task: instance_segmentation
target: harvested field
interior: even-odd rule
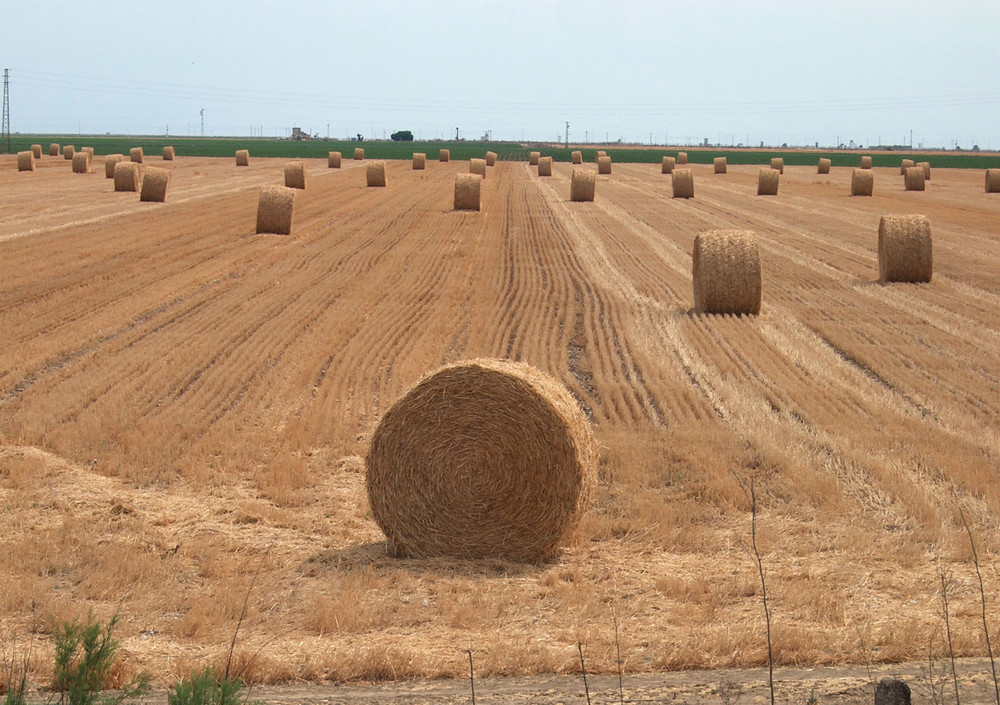
[[[657,164],[617,164],[593,204],[570,203],[572,164],[557,161],[546,178],[525,162],[499,161],[481,187],[482,213],[453,210],[455,179],[469,167],[460,160],[413,172],[410,159],[385,161],[391,189],[366,189],[360,160],[327,170],[324,158],[306,159],[311,187],[296,194],[294,238],[254,235],[260,188],[279,180],[285,158],[257,158],[240,170],[227,158],[177,157],[171,164],[170,198],[153,209],[101,179],[75,178],[62,160],[39,161],[31,177],[18,173],[15,155],[0,155],[0,319],[6,344],[0,348],[0,575],[0,633],[26,635],[38,623],[36,680],[44,681],[52,652],[50,624],[93,610],[106,619],[119,605],[128,672],[147,669],[162,683],[222,661],[255,572],[236,653],[252,681],[353,680],[464,675],[472,647],[478,675],[577,672],[582,642],[589,672],[615,673],[615,619],[627,674],[683,668],[761,666],[767,658],[757,570],[748,549],[751,508],[743,485],[753,477],[759,502],[757,542],[763,553],[778,664],[859,663],[859,633],[876,661],[925,660],[930,636],[942,645],[939,570],[951,575],[951,634],[958,655],[985,654],[973,567],[959,507],[975,532],[989,605],[1000,601],[1000,482],[1000,233],[1000,198],[984,192],[983,171],[935,168],[933,189],[907,193],[896,166],[873,168],[880,185],[869,198],[850,198],[852,168],[785,165],[780,199],[757,198],[759,166],[730,164],[726,178],[711,178],[712,164],[688,164],[698,182],[697,199],[673,199]],[[392,558],[367,505],[362,459],[378,419],[424,374],[445,364],[472,357],[510,358],[531,364],[565,385],[591,421],[599,455],[596,500],[560,556],[543,565]],[[760,316],[692,315],[692,246],[697,233],[723,228],[757,232],[763,285]],[[877,232],[881,215],[923,213],[934,225],[934,277],[926,284],[878,284]]]

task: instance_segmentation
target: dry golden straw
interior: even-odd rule
[[[486,176],[486,160],[478,158],[470,158],[469,173],[481,175],[484,179]]]
[[[354,151],[354,160],[364,160],[364,148],[357,147]]]
[[[337,151],[332,151],[328,153],[328,168],[341,168],[342,156],[341,152]]]
[[[111,154],[106,157],[105,166],[105,172],[106,178],[114,179],[115,174],[115,167],[117,163],[122,161],[125,157],[121,154]]]
[[[931,176],[931,170],[929,162],[925,161],[926,162],[917,162],[914,166],[922,168],[924,172],[925,180],[930,180]]]
[[[414,153],[412,159],[412,170],[425,170],[426,160],[426,153]]]
[[[860,161],[860,169],[872,169],[872,156],[861,156]]]
[[[1000,169],[986,169],[985,188],[985,193],[1000,193]]]
[[[295,189],[276,185],[267,185],[262,188],[259,198],[256,233],[271,233],[290,236],[291,232]]]
[[[910,159],[902,159],[901,163],[900,172],[901,175],[905,175],[907,169],[915,166],[914,160]]]
[[[537,169],[538,169],[538,176],[543,177],[541,176],[552,177],[552,165],[553,161],[551,156],[540,157]]]
[[[59,156],[61,149],[60,145],[56,143],[51,143],[49,149],[49,156]]]
[[[879,281],[884,282],[927,282],[931,281],[933,264],[931,231],[928,219],[922,215],[889,215],[881,217],[878,234]]]
[[[498,157],[497,153],[491,151],[487,151],[485,158],[486,164],[489,168],[495,166]]]
[[[249,166],[250,156],[249,150],[244,149],[242,150],[237,150],[235,153],[236,166]]]
[[[678,152],[677,159],[677,164],[688,164],[688,156],[686,152]]]
[[[450,162],[450,149],[441,148],[439,152],[439,162]]]
[[[692,170],[688,168],[676,168],[672,174],[672,194],[673,198],[694,198],[694,183]]]
[[[714,158],[714,174],[727,174],[727,160],[725,156]]]
[[[386,178],[386,173],[385,162],[382,160],[373,160],[367,164],[366,173],[366,182],[368,187],[384,187],[387,185]]]
[[[603,156],[598,158],[597,162],[598,166],[598,174],[612,174],[612,162],[611,157],[607,156]]]
[[[820,158],[818,164],[817,174],[829,174],[831,167],[832,163],[831,159],[827,158]]]
[[[384,415],[374,433],[366,460],[366,484],[372,515],[387,537],[388,552],[399,557],[421,558],[439,556],[500,559],[539,563],[553,556],[589,505],[596,481],[595,451],[589,423],[567,390],[551,377],[523,363],[479,358],[447,366],[422,379]]]
[[[904,177],[904,185],[906,191],[925,191],[925,177],[923,169],[915,166],[906,169]]]
[[[162,156],[163,160],[168,161],[173,161],[175,157],[175,150],[173,146],[164,146],[162,152]]]
[[[770,168],[779,172],[779,174],[783,174],[783,169],[784,163],[782,157],[775,157],[770,159]]]
[[[581,202],[594,201],[596,184],[596,175],[592,170],[584,168],[574,168],[572,172],[570,197],[572,201]]]
[[[125,161],[123,156],[123,159],[115,164],[114,171],[114,190],[125,192],[137,192],[140,190],[142,178],[141,167],[137,164],[130,161]]]
[[[751,231],[731,230],[717,230],[700,233],[695,237],[693,257],[693,279],[695,311],[699,313],[718,314],[743,314],[758,315],[761,303],[761,270],[757,234]]]
[[[582,151],[576,150],[571,153],[572,164],[579,165],[583,163]]]
[[[31,147],[31,151],[36,159],[41,159],[43,154],[42,151],[42,146],[39,144],[32,144]]]
[[[140,194],[140,202],[165,202],[171,175],[170,169],[154,167],[148,167],[143,176]]]
[[[540,156],[540,152],[536,151],[531,151],[529,154],[529,165],[536,166],[538,162]]]
[[[852,171],[851,188],[851,196],[872,196],[873,190],[873,171],[857,168]]]
[[[604,150],[597,150],[595,153],[595,163],[602,157],[608,156]]]
[[[676,161],[675,157],[671,156],[662,156],[661,174],[668,174],[672,173],[676,165]]]
[[[284,181],[286,187],[304,190],[306,187],[306,178],[304,162],[300,160],[293,160],[286,163],[284,167]]]
[[[762,168],[759,173],[757,195],[777,195],[779,183],[780,171],[773,168]]]
[[[33,151],[21,151],[17,153],[17,161],[18,171],[35,171],[35,156]]]
[[[72,173],[87,174],[91,173],[90,164],[91,166],[91,159],[89,154],[85,152],[79,152],[74,155],[72,162]]]
[[[454,210],[480,210],[480,200],[482,179],[478,174],[470,173],[456,175],[454,195]]]
[[[143,163],[144,154],[142,147],[135,147],[130,149],[130,161],[137,163]]]
[[[74,158],[75,154],[75,149],[73,145],[68,145],[63,148],[63,156],[65,160],[70,161]]]

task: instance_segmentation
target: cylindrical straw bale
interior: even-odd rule
[[[672,173],[676,165],[676,158],[672,156],[662,156],[661,174],[668,174]]]
[[[832,160],[828,158],[820,158],[818,164],[817,174],[829,174],[832,164]]]
[[[573,168],[572,175],[570,197],[572,201],[581,202],[594,201],[596,184],[596,173],[590,169],[582,168]]]
[[[72,173],[87,174],[91,173],[90,164],[91,166],[91,159],[89,154],[81,151],[75,154],[72,161]]]
[[[91,157],[92,159],[94,152],[94,148],[92,147],[86,146],[88,147],[82,147],[80,151],[83,152],[88,153]]]
[[[143,163],[144,154],[142,147],[135,147],[130,149],[130,161],[137,163]]]
[[[31,147],[31,151],[36,159],[41,159],[43,154],[42,151],[42,145],[38,144],[32,144]]]
[[[363,160],[365,151],[364,148],[356,147],[354,151],[354,155],[353,160]]]
[[[382,160],[374,160],[367,163],[366,174],[366,182],[368,187],[385,187],[387,184],[385,162]]]
[[[553,161],[551,156],[544,156],[539,159],[538,168],[538,176],[552,177],[552,165]]]
[[[924,173],[925,180],[931,180],[931,172],[930,163],[926,161],[923,162],[918,162],[914,165],[923,169]]]
[[[470,158],[469,173],[477,174],[484,178],[486,177],[486,160],[478,158]]]
[[[860,156],[860,169],[872,169],[872,156]]]
[[[17,153],[17,161],[18,171],[35,171],[35,156],[33,151],[21,151]]]
[[[140,191],[142,178],[141,166],[130,161],[125,161],[123,156],[123,159],[115,164],[114,171],[114,190],[125,192],[136,192]]]
[[[294,188],[305,190],[306,186],[306,178],[304,162],[300,160],[293,160],[286,163],[284,167],[284,175],[285,187]]]
[[[925,177],[923,169],[915,166],[906,169],[904,180],[905,191],[925,191]]]
[[[245,149],[237,150],[235,153],[236,166],[249,166],[250,159],[250,155],[249,150]]]
[[[572,164],[577,165],[582,165],[583,161],[582,151],[578,150],[571,151],[571,158]]]
[[[770,159],[770,164],[771,164],[770,168],[779,172],[779,174],[783,174],[783,169],[784,163],[782,157],[775,157]]]
[[[714,174],[727,174],[727,158],[723,156],[714,158]]]
[[[685,152],[678,152],[677,157],[677,164],[688,164],[688,154]]]
[[[531,151],[529,154],[529,165],[537,166],[540,156],[540,152],[536,151]]]
[[[985,188],[985,193],[1000,193],[1000,168],[995,169],[986,169]]]
[[[341,168],[342,156],[341,152],[337,151],[332,151],[328,153],[328,168],[334,168],[338,169]]]
[[[699,313],[724,314],[743,314],[758,315],[761,303],[761,270],[757,234],[751,231],[731,230],[718,230],[700,233],[695,237],[693,257],[693,278],[695,309]]]
[[[290,235],[291,231],[295,189],[276,185],[267,185],[262,188],[259,198],[256,233],[271,233],[283,235]]]
[[[456,175],[454,197],[454,210],[480,210],[480,199],[482,179],[478,174],[470,173]]]
[[[607,156],[606,152],[603,150],[597,150],[595,153],[595,163],[602,157]]]
[[[386,535],[389,554],[401,557],[420,558],[444,556],[474,559],[485,558],[538,563],[552,556],[567,538],[590,503],[596,481],[594,445],[589,423],[568,391],[556,380],[524,363],[501,360],[478,359],[447,366],[422,379],[385,413],[374,433],[366,460],[366,488],[373,517]]]
[[[105,170],[106,178],[114,179],[115,175],[115,170],[116,164],[124,159],[124,154],[111,154],[106,157],[105,166]]]
[[[852,171],[851,188],[851,196],[872,196],[874,178],[871,170],[857,168]]]
[[[72,161],[75,155],[76,151],[73,145],[66,145],[63,149],[63,155],[64,159],[68,161]]]
[[[598,158],[597,162],[598,166],[598,174],[612,174],[612,162],[611,157],[607,156],[603,156]]]
[[[690,168],[675,168],[672,174],[672,192],[673,198],[694,198],[694,186],[693,173]]]
[[[902,159],[901,161],[900,174],[905,176],[907,169],[915,166],[914,160],[910,159]]]
[[[497,153],[491,151],[487,151],[485,158],[486,164],[489,168],[495,166],[498,157]]]
[[[162,152],[162,156],[163,160],[168,161],[173,161],[175,157],[175,148],[172,146],[164,146]]]
[[[140,201],[145,202],[165,202],[171,175],[170,169],[155,167],[148,167],[143,176],[140,194]]]
[[[412,170],[425,170],[426,162],[426,153],[414,153],[412,159]]]
[[[881,217],[878,234],[879,281],[884,282],[930,282],[932,275],[933,262],[932,255],[932,242],[929,219],[922,215],[888,215]]]
[[[450,149],[443,148],[439,150],[439,162],[450,162]]]
[[[777,195],[779,183],[780,171],[773,168],[762,168],[759,173],[757,195]]]
[[[61,149],[60,145],[56,143],[51,143],[49,147],[49,156],[53,156],[56,157],[60,155]]]

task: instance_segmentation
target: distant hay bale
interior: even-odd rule
[[[491,167],[495,166],[498,157],[497,153],[491,151],[487,151],[485,158],[486,163],[487,167]]]
[[[881,217],[878,234],[879,281],[884,282],[930,282],[932,275],[933,263],[931,234],[929,221],[924,215],[889,215]]]
[[[900,170],[900,174],[905,176],[907,169],[915,166],[914,160],[910,159],[902,159],[901,164]]]
[[[486,160],[478,158],[471,158],[469,165],[469,173],[477,174],[484,178],[486,177]]]
[[[694,183],[692,170],[688,168],[675,168],[672,174],[672,192],[673,198],[694,198]]]
[[[599,158],[607,156],[606,152],[603,150],[597,150],[595,153],[595,164]]]
[[[33,151],[21,151],[17,153],[17,161],[18,171],[35,171],[35,156]]]
[[[779,174],[783,174],[783,169],[784,163],[782,157],[775,157],[770,159],[770,164],[771,164],[770,168],[779,172]]]
[[[694,242],[693,263],[693,278],[695,309],[697,313],[720,314],[741,314],[758,315],[761,303],[761,272],[757,234],[751,231],[731,230],[716,230],[697,234]]]
[[[235,153],[236,166],[249,166],[250,159],[250,155],[249,150],[245,149],[241,150],[237,150]]]
[[[386,169],[384,160],[374,160],[367,163],[366,174],[366,182],[368,187],[384,187],[387,185],[386,176]]]
[[[32,144],[31,147],[31,151],[35,159],[41,159],[43,155],[42,150],[42,145],[38,144]]]
[[[985,193],[1000,193],[1000,169],[986,169],[985,188]]]
[[[597,162],[598,166],[598,174],[612,174],[612,162],[611,157],[607,156],[603,156],[598,158]]]
[[[537,166],[538,176],[552,177],[552,165],[553,161],[551,156],[544,156],[539,159],[538,168]]]
[[[480,207],[481,189],[482,179],[478,174],[470,173],[466,173],[456,175],[454,195],[454,210],[472,210],[479,211]]]
[[[72,161],[72,173],[87,174],[91,173],[91,159],[89,154],[81,151],[75,154]]]
[[[303,160],[293,160],[286,163],[284,167],[284,176],[285,186],[291,188],[295,188],[303,190],[306,189],[306,176],[304,164]]]
[[[571,152],[571,160],[573,165],[579,165],[583,164],[583,158],[582,151],[576,150]]]
[[[537,166],[539,159],[541,155],[539,151],[531,151],[529,154],[529,165],[533,166]]]
[[[341,152],[337,151],[332,151],[328,153],[328,168],[334,168],[338,169],[341,168],[342,156]]]
[[[165,202],[171,175],[170,169],[155,167],[148,167],[143,176],[140,194],[140,202]]]
[[[918,162],[914,165],[923,169],[924,173],[925,180],[931,180],[931,172],[930,163],[926,161],[923,162]]]
[[[662,156],[661,174],[668,174],[672,173],[676,165],[676,158],[672,156]]]
[[[412,159],[412,170],[425,170],[426,160],[426,153],[414,153]]]
[[[572,172],[570,197],[572,201],[579,202],[594,201],[596,184],[596,174],[591,169],[581,168],[574,168]]]
[[[60,155],[61,149],[60,145],[56,143],[51,143],[49,147],[49,156],[56,157]]]
[[[829,174],[832,164],[832,160],[828,158],[820,158],[818,164],[817,174]]]
[[[677,164],[688,164],[688,154],[685,152],[678,152],[677,157]]]
[[[141,185],[142,177],[141,166],[130,161],[125,161],[123,156],[123,159],[115,164],[114,171],[114,190],[124,192],[139,192]]]
[[[290,235],[291,231],[295,189],[276,185],[264,185],[261,190],[259,198],[256,229],[256,233],[271,233],[283,235]]]
[[[124,154],[111,154],[106,157],[105,166],[105,170],[106,178],[114,179],[115,175],[115,168],[116,164],[124,159]]]
[[[365,152],[364,148],[356,147],[354,151],[354,155],[353,160],[363,160]]]
[[[904,185],[906,191],[925,191],[925,177],[923,169],[915,166],[906,169],[904,177]]]
[[[74,157],[76,152],[73,145],[66,145],[63,149],[63,156],[64,160],[71,161]]]
[[[135,147],[130,149],[130,161],[137,163],[143,163],[144,155],[142,147]]]
[[[872,156],[861,156],[860,161],[860,169],[872,169]]]
[[[162,159],[165,161],[173,161],[175,157],[175,150],[173,146],[164,146],[162,152]]]
[[[439,162],[450,162],[450,149],[443,148],[439,150]]]
[[[94,154],[94,148],[92,147],[86,146],[88,147],[82,147],[80,151],[83,152],[88,153],[91,157],[92,158]]]
[[[723,156],[714,158],[714,174],[727,174],[727,158]]]
[[[524,363],[504,360],[477,359],[446,366],[423,378],[385,413],[374,432],[366,459],[366,487],[372,514],[386,536],[389,553],[398,557],[420,558],[446,556],[470,559],[485,558],[537,563],[551,557],[570,534],[589,505],[596,482],[595,449],[589,423],[568,391],[556,380]]]
[[[851,196],[872,196],[874,178],[871,170],[857,168],[852,171],[851,188]]]
[[[777,195],[779,183],[780,171],[773,168],[762,168],[759,173],[757,195]]]

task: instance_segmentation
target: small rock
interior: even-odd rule
[[[876,687],[875,694],[875,705],[911,705],[911,692],[909,687],[904,681],[894,678],[886,677],[881,679]]]

